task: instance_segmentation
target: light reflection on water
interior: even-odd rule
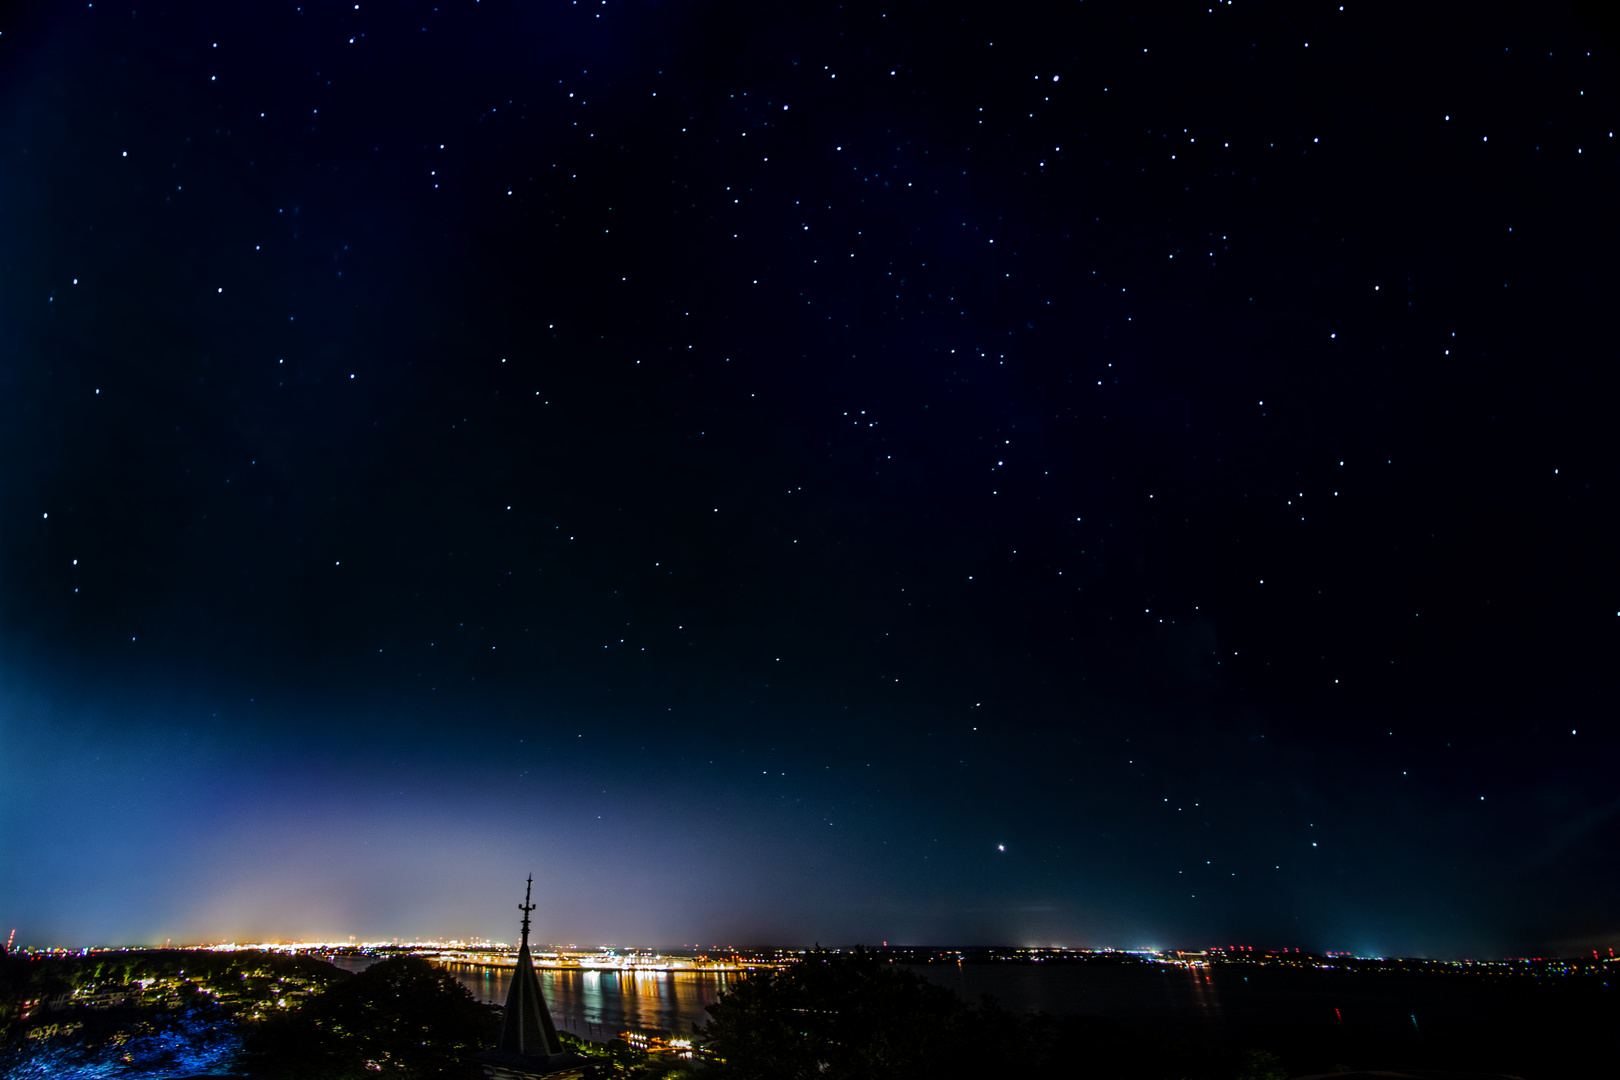
[[[911,970],[974,1003],[987,994],[1013,1013],[1081,1014],[1111,1018],[1141,1032],[1170,1032],[1198,1036],[1229,1034],[1260,1024],[1285,1024],[1300,1031],[1362,1026],[1406,1032],[1413,1016],[1465,1015],[1502,1006],[1503,987],[1441,980],[1386,979],[1340,972],[1282,969],[1194,968],[1166,965],[941,964],[914,966]],[[746,975],[712,972],[634,972],[543,970],[536,972],[558,1027],[598,1041],[628,1030],[662,1031],[681,1038],[709,1020],[705,1008]],[[457,965],[448,969],[481,1000],[502,1004],[510,984],[510,969]],[[362,970],[372,959],[339,957],[334,962],[348,970]]]
[[[929,980],[953,988],[967,1001],[976,1002],[986,993],[1012,1012],[1076,1013],[1109,1017],[1139,1027],[1211,1028],[1220,1026],[1228,1011],[1222,997],[1223,973],[1216,969],[1144,964],[1116,966],[980,965],[921,965],[911,969]],[[719,972],[622,972],[536,969],[556,1026],[592,1040],[611,1038],[626,1030],[659,1031],[683,1038],[710,1019],[705,1008],[744,975]],[[511,969],[451,964],[447,968],[478,1000],[503,1005],[511,982]],[[347,970],[360,971],[375,961],[368,957],[336,957],[332,962]]]
[[[722,972],[628,972],[537,969],[541,987],[557,1026],[585,1037],[599,1039],[629,1030],[666,1032],[675,1037],[688,1037],[694,1025],[708,1022],[707,1006],[717,1001],[721,993],[741,976]],[[504,1002],[511,982],[511,969],[452,964],[449,969],[479,1000],[499,1004]]]
[[[690,1037],[693,1026],[708,1022],[707,1006],[717,1001],[723,991],[744,976],[725,972],[630,972],[536,969],[542,990],[556,1026],[585,1038],[599,1040],[615,1037],[626,1031],[662,1032],[676,1038]],[[510,987],[513,969],[456,964],[445,967],[481,1001],[503,1005]],[[357,972],[376,962],[372,957],[332,957],[335,966]]]

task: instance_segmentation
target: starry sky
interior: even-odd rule
[[[717,0],[60,3],[8,7],[0,31],[0,917],[28,945],[288,938],[512,937],[523,876],[535,873],[541,941],[630,944],[930,942],[1188,948],[1225,943],[1446,956],[1574,952],[1620,943],[1614,674],[1620,634],[1613,382],[1616,37],[1586,7],[1378,6],[1362,3],[747,4]]]

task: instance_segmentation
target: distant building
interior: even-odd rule
[[[528,1080],[544,1076],[550,1080],[568,1080],[590,1076],[592,1063],[583,1055],[563,1049],[533,966],[529,946],[532,879],[531,874],[526,891],[521,928],[521,946],[506,1003],[498,1048],[471,1056],[492,1080]]]

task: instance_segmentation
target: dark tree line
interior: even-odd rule
[[[159,979],[174,984],[184,997],[200,987],[250,996],[274,983],[294,978],[314,990],[347,977],[347,973],[313,957],[248,950],[218,953],[186,950],[133,950],[73,956],[35,956],[0,951],[0,1042],[17,1035],[26,1002],[59,999],[74,991],[117,990],[147,979]],[[42,1017],[37,1009],[30,1023]]]
[[[478,1002],[450,973],[420,957],[400,956],[380,962],[313,997],[285,1014],[268,1017],[249,1034],[240,1070],[267,1080],[349,1080],[364,1077],[393,1077],[414,1080],[451,1080],[483,1076],[480,1069],[464,1060],[465,1055],[494,1047],[499,1031],[499,1013]]]

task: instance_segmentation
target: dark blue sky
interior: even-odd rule
[[[512,936],[516,888],[535,872],[541,939],[587,943],[946,941],[1181,947],[1226,943],[1443,955],[1587,950],[1620,936],[1612,681],[1620,616],[1611,413],[1615,39],[1581,9],[1441,9],[1427,24],[1376,4],[1070,5],[994,13],[982,4],[784,5],[525,2],[192,4],[13,7],[0,27],[0,919],[32,945],[278,937]]]

